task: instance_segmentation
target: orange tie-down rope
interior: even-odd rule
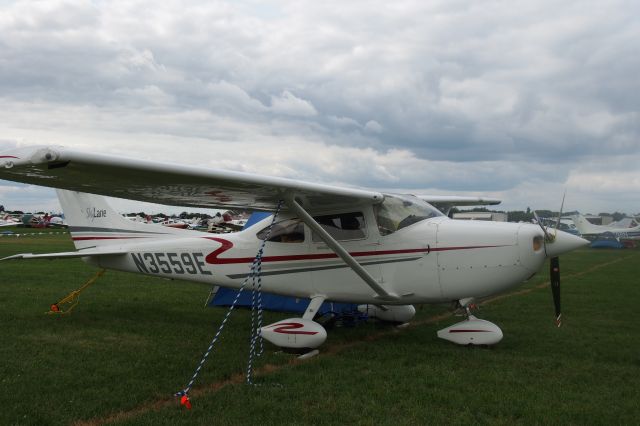
[[[86,283],[76,290],[73,291],[56,303],[52,304],[49,311],[45,314],[57,314],[62,315],[71,313],[73,309],[79,302],[79,297],[80,293],[93,283],[105,273],[106,269],[101,269],[90,279]],[[69,305],[64,310],[63,305]]]

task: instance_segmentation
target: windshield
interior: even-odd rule
[[[427,203],[414,196],[406,195],[386,195],[383,202],[374,206],[374,211],[379,231],[381,235],[387,235],[413,224],[429,218],[443,216],[442,213]]]

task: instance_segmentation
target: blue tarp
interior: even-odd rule
[[[596,239],[591,242],[591,248],[604,248],[621,249],[625,247],[612,232],[605,232],[600,235]]]
[[[311,299],[303,298],[296,298],[276,295],[263,292],[262,297],[263,305],[263,309],[270,311],[300,313],[304,313]],[[340,303],[324,302],[318,311],[318,315],[323,315],[330,312],[337,313],[350,313],[357,310],[357,304]],[[208,306],[230,306],[237,295],[237,290],[224,288],[220,288]],[[241,294],[236,306],[241,307],[251,307],[252,296],[250,289],[246,289]]]
[[[621,242],[614,240],[596,240],[591,243],[591,248],[603,248],[620,249],[624,248],[624,246]]]

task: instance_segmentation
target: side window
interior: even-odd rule
[[[366,230],[365,223],[363,214],[359,212],[355,212],[351,213],[347,213],[319,216],[313,218],[335,239],[339,241],[362,239],[366,237],[365,228]],[[320,242],[323,240],[314,232],[312,239],[315,242]]]
[[[268,242],[293,243],[297,243],[304,242],[304,226],[300,219],[288,219],[275,223],[269,236]],[[257,233],[257,237],[262,240],[266,238],[269,228],[267,227]]]

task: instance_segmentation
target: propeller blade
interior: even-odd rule
[[[552,257],[550,260],[550,286],[552,291],[553,299],[555,307],[556,323],[557,327],[560,327],[562,324],[561,314],[560,293],[560,274],[559,257]]]
[[[557,234],[557,231],[559,227],[562,215],[563,209],[564,204],[566,195],[566,190],[565,190],[562,201],[560,210],[558,216],[557,222],[555,227],[554,236],[558,235]]]
[[[533,214],[537,224],[539,225],[545,234],[547,233],[545,228],[542,224],[538,216],[536,211],[534,210],[533,209]]]

